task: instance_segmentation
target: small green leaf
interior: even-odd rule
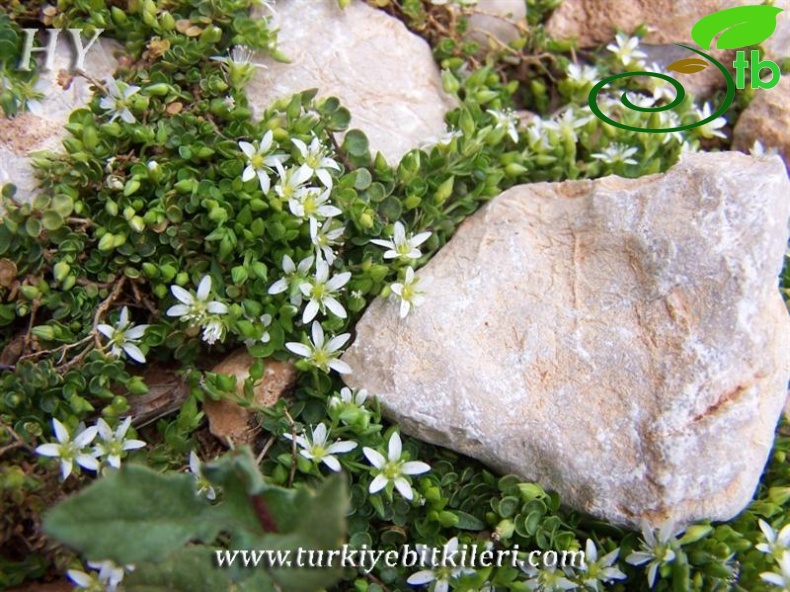
[[[69,546],[92,560],[112,560],[118,564],[133,564],[161,559],[191,541],[211,542],[218,535],[223,525],[207,518],[212,507],[195,494],[193,477],[185,474],[162,474],[144,466],[129,464],[94,483],[76,495],[59,504],[44,517],[44,530],[49,536]]]
[[[42,216],[42,224],[45,229],[49,231],[53,231],[57,230],[63,226],[64,220],[62,216],[54,209],[51,209],[44,212]]]
[[[777,23],[777,16],[782,9],[771,6],[758,5],[754,6],[739,6],[718,11],[706,16],[698,21],[692,29],[691,34],[695,42],[701,47],[708,50],[713,49],[713,39],[721,33],[716,44],[716,49],[733,49],[761,43],[770,37],[775,30]]]

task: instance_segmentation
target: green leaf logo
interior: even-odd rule
[[[716,36],[721,33],[716,44],[716,49],[733,49],[761,43],[771,36],[775,30],[777,14],[783,10],[772,6],[756,5],[758,6],[739,6],[715,12],[699,20],[692,29],[691,36],[698,45],[708,50],[713,49],[713,41]]]

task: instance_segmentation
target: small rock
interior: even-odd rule
[[[254,411],[229,400],[215,401],[207,398],[204,402],[204,410],[208,418],[210,432],[224,443],[236,445],[252,443],[256,430],[249,424]],[[260,407],[268,407],[274,405],[280,397],[292,388],[297,378],[297,372],[292,363],[266,359],[264,376],[253,389],[254,404]],[[249,376],[249,369],[254,360],[244,348],[232,354],[213,368],[212,372],[236,377],[237,394],[244,398],[244,382]]]
[[[11,119],[5,118],[0,109],[0,185],[5,177],[17,186],[16,198],[21,201],[31,200],[37,185],[29,154],[39,151],[59,151],[67,132],[64,128],[72,111],[85,105],[92,96],[88,81],[80,77],[74,77],[66,91],[58,83],[59,72],[72,66],[73,56],[70,38],[63,34],[58,37],[53,68],[48,71],[41,71],[35,87],[45,95],[35,112],[24,112]],[[100,80],[112,75],[118,66],[118,61],[113,55],[121,50],[121,46],[115,41],[99,38],[87,52],[83,66],[84,71],[94,78]]]
[[[753,100],[740,116],[733,131],[733,149],[748,151],[758,139],[765,149],[776,148],[783,158],[787,167],[790,171],[790,104],[788,100],[790,93],[790,76],[784,75],[780,79],[777,85],[771,89],[758,89]]]
[[[492,38],[506,45],[518,39],[521,35],[519,25],[526,28],[527,6],[525,0],[487,0],[476,5],[469,19],[468,37],[479,43],[484,48],[489,48],[489,39]]]
[[[454,107],[454,101],[443,92],[440,73],[427,42],[408,31],[400,21],[361,2],[353,2],[343,10],[333,1],[293,0],[286,3],[278,3],[275,24],[280,27],[277,47],[292,60],[287,65],[259,55],[254,61],[268,65],[267,70],[259,69],[247,90],[253,112],[257,117],[275,100],[311,88],[319,88],[319,97],[336,96],[352,115],[350,127],[360,129],[369,137],[371,154],[379,150],[390,163],[397,163],[403,154],[419,145],[428,138],[440,136],[446,129],[444,118],[446,111]]]
[[[657,526],[669,518],[681,523],[703,519],[726,520],[738,514],[751,499],[772,445],[774,430],[785,401],[790,370],[790,319],[776,285],[787,244],[790,186],[781,160],[729,152],[688,154],[666,174],[629,179],[613,176],[594,181],[530,184],[509,189],[463,223],[451,241],[417,274],[426,285],[426,302],[403,320],[399,319],[397,302],[376,299],[356,326],[357,338],[343,358],[353,369],[346,382],[378,396],[385,414],[417,437],[477,458],[500,472],[511,472],[559,492],[565,504],[613,522],[637,526],[643,518]]]

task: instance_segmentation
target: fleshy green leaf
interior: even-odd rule
[[[777,22],[777,16],[782,9],[770,6],[758,5],[756,6],[741,6],[725,9],[711,14],[699,20],[692,29],[691,34],[695,42],[701,47],[709,50],[713,48],[713,39],[721,33],[715,47],[721,49],[733,49],[761,43],[771,36],[775,30]]]
[[[162,474],[143,466],[130,464],[94,483],[76,495],[59,504],[44,518],[44,529],[47,534],[92,559],[100,560],[111,559],[117,564],[133,564],[161,559],[191,541],[211,542],[219,534],[222,524],[208,518],[212,506],[195,495],[193,477],[185,474]]]

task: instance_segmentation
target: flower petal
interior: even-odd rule
[[[374,478],[369,487],[369,493],[373,494],[383,489],[387,484],[388,480],[383,474],[379,474]]]
[[[381,469],[385,466],[387,461],[383,455],[379,452],[374,449],[367,447],[363,447],[363,454],[371,464],[376,468]]]
[[[53,417],[53,426],[55,434],[57,441],[61,443],[67,443],[70,439],[70,435],[68,429],[57,419]]]
[[[405,475],[416,475],[431,471],[431,467],[426,463],[418,461],[411,461],[403,464],[401,468],[401,472]]]

